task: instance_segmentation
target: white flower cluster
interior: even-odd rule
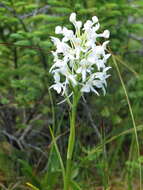
[[[75,26],[75,32],[64,27],[58,26],[55,29],[55,34],[62,34],[63,36],[62,40],[55,37],[51,37],[52,41],[56,47],[56,51],[52,52],[54,59],[54,63],[51,68],[50,71],[54,76],[55,83],[50,87],[57,91],[57,93],[62,93],[62,95],[69,94],[69,91],[73,91],[76,86],[81,93],[88,92],[92,91],[99,95],[99,90],[97,89],[102,89],[105,95],[106,80],[110,75],[107,74],[107,70],[111,68],[106,66],[107,59],[110,57],[110,54],[106,54],[106,47],[109,41],[105,41],[102,45],[96,40],[101,37],[104,38],[109,38],[110,33],[107,29],[102,33],[98,34],[97,31],[99,29],[100,25],[96,16],[92,16],[92,20],[87,20],[84,26],[81,21],[76,21],[76,14],[72,13],[69,18],[70,22]]]

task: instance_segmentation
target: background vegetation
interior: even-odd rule
[[[109,189],[133,190],[138,189],[140,181],[139,176],[139,170],[143,171],[143,116],[143,84],[143,66],[142,62],[143,54],[143,0],[42,0],[1,0],[0,3],[0,185],[2,190],[23,189],[29,189],[25,182],[28,182],[41,190],[61,189],[61,171],[60,167],[49,130],[49,126],[53,127],[55,136],[61,153],[64,159],[67,146],[67,139],[69,132],[69,127],[68,108],[66,104],[56,105],[63,99],[53,91],[49,92],[49,87],[52,83],[52,76],[49,75],[49,69],[52,63],[51,50],[54,48],[50,40],[50,36],[54,35],[54,28],[58,25],[64,25],[71,28],[68,19],[71,12],[76,12],[80,20],[85,21],[95,15],[99,17],[101,25],[101,30],[105,29],[109,29],[111,33],[110,42],[110,51],[114,52],[109,64],[112,66],[111,76],[108,83],[107,95],[98,97],[93,94],[88,94],[85,96],[86,102],[81,100],[78,111],[78,116],[76,128],[76,138],[75,163],[74,169],[72,175],[76,180],[83,190],[88,189],[92,190]],[[140,146],[140,155],[138,155],[138,149],[137,138]]]

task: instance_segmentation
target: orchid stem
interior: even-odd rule
[[[78,93],[74,93],[73,96],[73,101],[71,113],[70,118],[70,133],[68,141],[67,159],[66,164],[66,173],[64,181],[64,190],[70,190],[71,176],[72,170],[71,172],[72,166],[72,160],[74,147],[75,141],[75,125],[76,115],[78,102],[79,98],[78,97]]]

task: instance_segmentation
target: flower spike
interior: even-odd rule
[[[55,37],[50,37],[56,48],[56,50],[52,53],[54,57],[54,63],[51,68],[50,71],[54,76],[55,83],[50,87],[57,91],[57,93],[61,93],[63,95],[73,94],[73,91],[76,87],[80,91],[82,96],[85,93],[93,92],[99,96],[99,90],[101,89],[105,95],[105,88],[107,85],[106,79],[110,76],[107,72],[111,67],[106,66],[108,60],[111,54],[106,53],[107,45],[110,41],[106,41],[101,44],[97,43],[99,38],[103,38],[108,39],[110,35],[109,30],[106,30],[102,33],[97,33],[100,26],[97,16],[93,16],[91,20],[87,20],[83,25],[81,21],[76,21],[76,13],[71,13],[69,20],[75,27],[75,32],[64,27],[58,26],[55,29],[55,34],[62,34],[64,38],[60,39]]]

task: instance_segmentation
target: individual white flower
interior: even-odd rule
[[[91,79],[89,79],[86,83],[81,89],[81,92],[87,92],[85,93],[93,92],[98,95],[99,95],[98,91],[93,87],[96,86],[95,83],[95,81]],[[100,81],[99,80],[99,82],[100,82]]]
[[[52,40],[57,49],[56,52],[59,53],[64,53],[64,54],[70,49],[69,45],[65,43],[60,41],[58,38],[52,37],[51,38]]]
[[[63,27],[63,29],[61,33],[65,36],[64,37],[62,40],[63,42],[67,42],[68,41],[74,37],[74,34],[72,30],[69,30],[65,27]]]
[[[62,83],[59,82],[54,84],[49,88],[52,88],[57,91],[58,94],[60,94],[63,88],[63,87]]]
[[[92,19],[93,23],[97,23],[98,21],[98,17],[97,16],[93,16]]]
[[[71,75],[73,74],[68,74],[67,77],[69,80],[70,82],[71,80],[72,85],[75,86],[77,85],[77,82],[75,78],[77,76]]]
[[[98,35],[98,37],[100,37],[109,38],[110,34],[110,31],[109,30],[105,30],[103,33]]]
[[[95,32],[100,28],[100,24],[98,22],[92,29],[93,32]]]
[[[69,18],[70,22],[75,26],[75,32],[64,27],[58,26],[55,29],[55,33],[64,35],[61,40],[55,37],[51,37],[52,41],[57,49],[52,53],[54,57],[54,63],[50,70],[54,77],[54,84],[49,88],[52,88],[63,95],[70,96],[73,94],[75,88],[78,89],[81,94],[86,93],[93,92],[99,96],[99,90],[101,89],[105,95],[105,88],[107,85],[106,79],[110,76],[107,72],[111,67],[106,66],[108,58],[110,57],[110,53],[106,53],[106,48],[109,41],[106,41],[101,44],[98,42],[99,38],[109,38],[110,33],[107,29],[102,33],[97,33],[100,26],[97,16],[93,16],[91,20],[87,20],[83,26],[81,21],[76,21],[76,14],[72,13]]]
[[[73,23],[76,22],[76,13],[71,13],[70,18],[69,16],[69,21]]]
[[[61,34],[62,32],[62,27],[61,26],[57,26],[55,29],[55,33],[57,34]]]
[[[103,34],[104,39],[105,38],[109,38],[110,34],[110,31],[109,30],[105,30]]]
[[[89,20],[88,19],[84,25],[83,31],[84,29],[86,32],[90,31],[93,24],[93,22]]]
[[[60,82],[60,75],[57,71],[54,75],[55,82],[58,83]]]

